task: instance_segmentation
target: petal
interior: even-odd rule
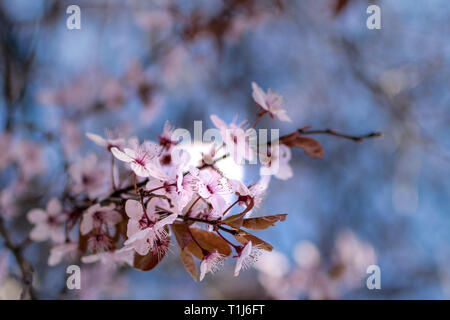
[[[66,237],[65,234],[64,230],[62,227],[56,226],[57,227],[52,227],[50,230],[50,237],[54,243],[62,243],[64,242]]]
[[[262,89],[254,82],[252,82],[252,90],[253,88],[252,96],[255,102],[263,108],[263,109],[268,110],[268,108],[265,101],[265,97],[266,95]]]
[[[205,275],[208,271],[208,266],[206,260],[202,260],[200,267],[200,281],[202,281]]]
[[[220,130],[227,129],[228,127],[226,123],[217,116],[215,115],[211,115],[210,118],[213,123],[217,129],[218,128]]]
[[[27,213],[27,218],[31,223],[36,224],[40,223],[46,220],[48,215],[47,214],[44,210],[40,209],[33,209]]]
[[[107,147],[108,145],[108,144],[107,140],[106,140],[100,136],[92,133],[87,132],[89,133],[86,133],[86,136],[96,144],[103,147]]]
[[[48,203],[46,209],[46,210],[49,215],[59,215],[62,211],[62,207],[58,199],[56,198],[52,198]]]
[[[91,214],[89,213],[85,213],[83,216],[82,221],[80,225],[80,231],[82,235],[85,235],[90,232],[93,228],[93,218]]]
[[[178,216],[178,214],[174,213],[156,223],[155,224],[153,228],[156,230],[158,230],[164,227],[164,226],[172,224],[177,218]]]
[[[132,219],[138,220],[141,219],[144,213],[141,203],[139,201],[131,199],[130,199],[126,201],[125,206],[125,211],[128,217]]]
[[[139,231],[130,237],[125,241],[124,245],[129,245],[139,240],[141,240],[147,237],[150,232],[152,232],[151,228],[145,228],[147,229],[141,230]]]
[[[137,176],[142,177],[148,177],[150,176],[150,172],[143,166],[139,164],[132,162],[130,165],[131,169]]]
[[[110,149],[112,150],[111,151],[114,156],[121,161],[129,163],[130,162],[134,160],[131,158],[126,154],[115,147],[114,147]]]
[[[122,221],[122,218],[121,214],[115,211],[111,211],[109,212],[108,212],[105,218],[106,223],[112,226],[117,224],[118,223]]]
[[[84,263],[94,263],[100,260],[100,258],[98,254],[94,254],[94,255],[85,256],[81,258],[81,261]]]
[[[131,219],[128,221],[127,228],[127,237],[129,237],[129,238],[133,235],[140,231],[140,226],[138,221],[136,220]]]
[[[237,260],[234,272],[234,276],[236,277],[238,276],[240,271],[242,267],[243,260],[242,257],[239,257]]]
[[[39,224],[37,224],[32,230],[30,233],[30,239],[32,239],[34,241],[38,242],[47,240],[50,234],[49,229],[47,224],[43,223]]]

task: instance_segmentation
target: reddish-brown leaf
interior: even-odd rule
[[[193,257],[191,253],[189,252],[188,248],[183,249],[183,251],[180,247],[179,251],[180,257],[185,268],[195,281],[197,281],[198,277],[198,270]]]
[[[177,242],[180,248],[183,249],[192,241],[192,238],[189,232],[188,228],[189,228],[187,223],[178,223],[170,225],[175,236]]]
[[[252,218],[244,219],[243,224],[242,226],[248,229],[261,230],[265,229],[271,226],[274,226],[276,222],[280,221],[284,221],[286,218],[287,214],[276,214],[278,215],[273,215],[261,217]]]
[[[242,227],[244,219],[245,214],[249,212],[254,206],[254,201],[252,198],[249,204],[245,209],[245,210],[240,213],[229,217],[222,221],[222,223],[226,224],[234,228],[238,229]]]
[[[191,231],[195,239],[200,245],[203,248],[209,251],[218,250],[218,252],[228,257],[232,252],[232,251],[228,243],[215,233],[207,231],[202,229],[194,228],[190,228]],[[203,259],[203,254],[201,248],[193,241],[188,244],[186,248],[199,259]]]
[[[297,147],[303,149],[305,153],[309,156],[313,158],[324,158],[324,151],[322,146],[318,140],[308,137],[301,136],[297,131],[286,136],[281,139],[281,143],[289,147]]]
[[[135,252],[134,254],[134,258],[133,267],[140,270],[145,271],[149,271],[156,267],[161,260],[165,257],[167,251],[163,251],[159,253],[154,253],[151,249],[145,256],[141,256],[141,255]],[[165,246],[169,248],[170,242],[170,235],[160,241],[163,241]],[[168,234],[169,232],[169,228],[166,227],[166,230]]]
[[[155,268],[158,264],[164,257],[166,252],[164,251],[159,254],[155,253],[150,250],[148,254],[144,256],[142,256],[137,253],[135,253],[133,266],[137,269],[144,271],[149,271]],[[166,246],[169,246],[170,242],[170,237],[166,237],[166,238],[162,240]]]
[[[272,251],[273,247],[268,243],[261,239],[247,232],[242,230],[238,230],[238,234],[235,235],[236,240],[245,245],[247,242],[251,241],[253,246],[258,246],[258,247],[267,251]]]

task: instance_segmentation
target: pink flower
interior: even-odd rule
[[[245,130],[246,119],[239,124],[235,123],[236,119],[228,125],[225,122],[215,115],[211,115],[210,117],[212,121],[216,128],[220,131],[222,139],[226,146],[227,152],[229,152],[232,157],[237,164],[243,164],[245,159],[250,161],[253,160],[255,154],[254,149],[252,149],[253,144],[256,148],[256,132],[252,129]]]
[[[127,229],[127,234],[128,238],[125,243],[125,246],[129,247],[133,247],[136,252],[141,255],[145,255],[155,246],[167,236],[166,226],[172,224],[178,216],[176,213],[171,214],[163,219],[159,220],[159,216],[156,211],[154,198],[149,201],[144,212],[144,209],[140,202],[131,199],[126,201],[125,210],[129,218]]]
[[[26,141],[22,141],[17,143],[13,151],[15,161],[18,163],[22,177],[26,182],[35,176],[41,174],[44,170],[44,164],[42,160],[41,150],[41,146],[33,142]]]
[[[63,224],[67,217],[63,214],[62,209],[60,202],[56,198],[52,198],[48,203],[45,211],[41,209],[34,209],[28,212],[27,217],[29,221],[35,225],[30,234],[30,238],[35,241],[44,241],[50,238],[53,242],[58,243],[62,243],[65,239],[65,234]]]
[[[60,263],[64,257],[69,256],[70,260],[71,259],[75,258],[76,254],[78,251],[78,243],[73,242],[70,242],[66,243],[60,244],[54,247],[50,250],[50,255],[48,259],[48,265],[50,266],[54,266]]]
[[[72,189],[75,194],[79,194],[83,192],[86,192],[90,199],[94,199],[104,194],[108,188],[108,176],[105,169],[97,165],[97,158],[94,154],[90,154],[85,158],[81,159],[69,167],[68,171],[75,184]]]
[[[258,247],[253,247],[251,241],[250,241],[242,247],[240,247],[241,249],[239,250],[236,264],[234,274],[234,276],[238,276],[241,269],[247,269],[251,267],[257,260],[261,254],[261,252]]]
[[[5,189],[0,192],[0,214],[6,218],[6,219],[10,219],[16,216],[18,212],[17,211],[14,194],[12,190],[8,189]]]
[[[108,233],[102,230],[97,229],[94,232],[89,235],[87,248],[89,252],[103,252],[112,250],[115,246],[113,239],[110,237]]]
[[[109,152],[114,147],[119,149],[123,148],[125,144],[125,140],[121,138],[114,138],[111,133],[106,132],[107,138],[104,138],[98,135],[91,133],[86,133],[86,136],[96,144],[102,147],[104,147],[108,149]]]
[[[273,175],[277,178],[283,180],[287,180],[293,176],[293,172],[289,162],[291,158],[291,152],[290,148],[282,144],[280,145],[272,146],[266,150],[268,152],[261,152],[260,156],[261,162],[264,164],[261,168],[260,173],[262,176]]]
[[[100,229],[104,224],[108,227],[112,227],[121,221],[122,221],[122,217],[120,213],[114,210],[115,206],[112,202],[110,205],[102,207],[100,204],[96,204],[88,208],[83,215],[82,221],[80,227],[80,231],[82,235],[85,235],[94,229]]]
[[[100,262],[106,266],[114,268],[119,265],[125,265],[123,264],[133,265],[134,257],[134,251],[128,248],[123,248],[118,250],[102,252],[92,255],[86,256],[81,259],[83,263],[91,263]]]
[[[270,180],[270,176],[264,176],[261,180],[254,184],[248,187],[244,185],[241,181],[235,180],[230,181],[233,186],[233,189],[238,197],[239,205],[249,206],[253,200],[253,206],[258,206],[262,202]],[[269,177],[268,179],[264,177]]]
[[[176,145],[179,143],[176,141],[172,140],[172,135],[174,131],[174,128],[170,125],[169,121],[166,121],[166,122],[163,129],[163,133],[159,136],[158,135],[159,143],[166,151],[170,151],[171,147]]]
[[[252,82],[252,86],[253,92],[252,94],[253,98],[258,105],[269,113],[272,118],[275,116],[279,118],[282,121],[291,122],[291,120],[284,109],[281,108],[283,104],[283,97],[271,91],[270,87],[266,93],[254,82]]]
[[[225,256],[219,253],[216,248],[216,250],[215,251],[211,251],[204,255],[201,262],[200,267],[200,281],[202,281],[205,275],[209,272],[214,273],[220,270],[223,264],[223,260]]]
[[[133,140],[130,148],[124,148],[122,151],[115,147],[112,148],[111,151],[115,157],[121,161],[125,162],[130,164],[131,169],[137,176],[142,177],[147,177],[151,176],[163,180],[167,177],[156,160],[161,152],[161,147],[151,142],[145,142],[139,145],[137,141]]]
[[[169,172],[167,180],[150,179],[146,186],[146,190],[158,195],[163,195],[170,199],[171,204],[175,207],[177,211],[181,212],[182,210],[188,203],[192,198],[193,192],[191,183],[189,175],[184,175],[183,173],[184,171],[182,166],[180,167],[172,167]]]
[[[193,176],[193,189],[198,193],[200,197],[209,201],[215,210],[222,212],[225,210],[226,202],[223,196],[232,193],[232,189],[230,184],[227,179],[219,175],[217,172],[209,170],[199,170],[195,168],[191,168],[191,173]]]

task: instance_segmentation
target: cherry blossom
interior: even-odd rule
[[[261,152],[260,156],[262,164],[260,172],[261,176],[269,175],[273,175],[277,178],[283,180],[287,180],[293,176],[293,172],[289,162],[291,158],[291,152],[290,148],[282,144],[267,148],[266,152]]]
[[[15,201],[14,193],[13,190],[9,189],[5,189],[0,192],[0,214],[8,220],[17,216],[18,212]]]
[[[288,122],[292,122],[292,121],[287,114],[285,110],[281,108],[283,105],[283,97],[275,93],[269,88],[267,94],[254,82],[252,82],[252,87],[253,91],[252,96],[256,103],[267,112],[269,112],[269,114],[272,118],[276,116],[282,121]]]
[[[241,269],[245,269],[244,270],[249,268],[256,262],[259,257],[261,253],[260,249],[258,247],[252,246],[252,242],[250,240],[249,242],[239,249],[234,274],[234,276],[238,276],[240,272]]]
[[[202,198],[210,202],[214,209],[223,212],[226,206],[226,201],[223,195],[229,195],[232,191],[231,185],[226,178],[223,177],[215,171],[211,170],[203,170],[201,171],[195,168],[191,168],[191,172],[194,178],[193,183],[194,189],[198,194]]]
[[[204,255],[201,262],[200,267],[200,281],[202,281],[205,276],[208,272],[214,273],[220,270],[223,264],[223,259],[226,257],[222,254],[221,254],[216,250],[212,251],[210,251],[205,254]]]
[[[167,236],[166,226],[172,224],[178,216],[175,212],[159,220],[159,216],[155,211],[155,202],[152,198],[148,203],[145,212],[141,203],[131,199],[126,201],[125,208],[126,213],[129,218],[127,229],[127,235],[128,239],[125,242],[125,246],[132,247],[139,255],[146,255],[149,251],[152,248],[162,239]]]
[[[34,143],[30,141],[23,140],[18,143],[13,150],[13,155],[14,159],[18,164],[20,169],[21,175],[23,180],[28,181],[32,178],[40,174],[44,171],[45,167],[42,157],[41,148],[39,144]]]
[[[120,213],[114,210],[115,206],[112,202],[110,205],[102,207],[100,204],[96,204],[88,208],[83,215],[82,221],[80,227],[80,231],[82,235],[85,235],[94,229],[98,229],[105,225],[108,227],[112,227],[121,221],[122,221],[122,217]]]
[[[104,138],[96,134],[91,133],[87,132],[89,133],[86,133],[86,136],[96,144],[102,147],[106,147],[110,152],[113,147],[120,149],[119,150],[123,148],[125,144],[125,139],[121,138],[114,138],[111,133],[107,133],[108,138]]]
[[[179,166],[177,167],[172,167],[168,174],[168,178],[166,180],[152,179],[146,184],[146,190],[150,192],[150,191],[157,195],[162,195],[167,197],[170,201],[171,205],[175,206],[176,210],[180,212],[187,204],[191,199],[193,195],[193,192],[190,175],[184,175],[184,166]]]
[[[249,186],[248,187],[238,180],[230,180],[236,195],[238,196],[239,205],[249,206],[252,202],[254,206],[258,206],[262,202],[266,192],[270,180],[270,176],[263,176],[258,182]],[[250,212],[246,215],[250,215]]]
[[[127,265],[133,265],[134,251],[127,248],[123,248],[123,249],[111,251],[102,252],[95,254],[87,256],[82,257],[82,262],[87,263],[91,263],[100,262],[106,266],[113,268],[117,266],[126,264]]]
[[[254,160],[256,143],[255,144],[256,132],[251,129],[246,129],[246,125],[247,121],[245,120],[238,124],[236,122],[236,118],[228,125],[216,115],[210,115],[211,120],[217,129],[219,129],[222,139],[226,146],[227,151],[229,152],[234,160],[238,164],[243,164],[245,159],[250,161]]]
[[[111,250],[115,248],[115,244],[112,237],[106,232],[102,230],[97,229],[88,235],[87,248],[89,252],[103,252]]]
[[[151,176],[163,180],[167,177],[157,161],[155,161],[161,152],[161,148],[153,142],[145,142],[139,145],[137,141],[133,139],[130,144],[130,148],[124,148],[122,151],[115,147],[111,148],[111,151],[116,158],[124,162],[129,163],[132,171],[139,177],[147,177]]]
[[[34,209],[28,212],[27,217],[29,221],[35,225],[30,234],[30,238],[34,241],[44,241],[50,238],[54,243],[60,243],[64,241],[65,235],[63,223],[66,221],[67,217],[63,212],[62,207],[60,203],[57,198],[52,198],[48,203],[45,211],[41,209]]]
[[[172,135],[175,129],[171,126],[169,121],[166,121],[166,122],[163,129],[163,133],[159,136],[158,135],[159,143],[166,151],[170,150],[172,146],[174,146],[178,144],[178,142],[172,140]]]
[[[58,264],[62,261],[63,258],[68,257],[71,259],[75,258],[75,257],[78,252],[78,243],[74,242],[68,242],[66,243],[60,244],[54,247],[50,250],[50,254],[48,260],[48,265],[50,266],[54,266]]]
[[[108,188],[107,181],[109,177],[105,169],[98,162],[97,157],[93,154],[89,154],[88,156],[79,160],[75,163],[70,166],[68,170],[71,177],[75,183],[72,190],[75,194],[79,194],[83,192],[86,192],[90,199],[94,199],[104,194]]]

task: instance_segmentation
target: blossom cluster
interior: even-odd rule
[[[34,209],[28,212],[28,221],[34,225],[29,238],[35,241],[51,240],[53,244],[48,261],[49,265],[56,265],[64,259],[72,260],[79,259],[85,263],[100,263],[112,269],[122,265],[129,265],[144,271],[152,270],[164,257],[169,250],[173,234],[178,246],[178,251],[183,265],[195,280],[204,278],[206,274],[219,270],[225,258],[231,256],[236,259],[234,275],[239,275],[240,271],[249,267],[257,260],[262,250],[272,251],[271,245],[247,231],[265,229],[286,218],[286,213],[262,217],[253,217],[254,208],[261,203],[267,190],[271,177],[262,170],[260,180],[249,185],[238,179],[232,179],[219,166],[220,161],[231,160],[237,165],[258,156],[261,160],[261,169],[277,168],[268,172],[280,179],[289,179],[293,174],[289,163],[292,147],[299,147],[312,157],[321,157],[323,153],[317,140],[301,136],[299,131],[283,136],[277,141],[266,142],[264,148],[249,143],[248,129],[254,129],[260,119],[266,114],[275,119],[290,122],[281,96],[270,90],[266,92],[256,84],[252,82],[252,95],[256,105],[256,121],[250,126],[245,121],[238,124],[234,121],[228,124],[215,115],[211,115],[211,120],[221,135],[221,141],[204,144],[208,148],[200,150],[182,143],[176,134],[176,129],[167,121],[157,141],[140,141],[135,137],[108,136],[104,137],[89,132],[86,136],[105,151],[111,159],[110,168],[92,154],[73,163],[68,169],[71,180],[66,199],[51,198],[45,209]],[[195,263],[194,257],[200,259],[200,269]],[[125,168],[126,174],[122,176],[118,173]]]

